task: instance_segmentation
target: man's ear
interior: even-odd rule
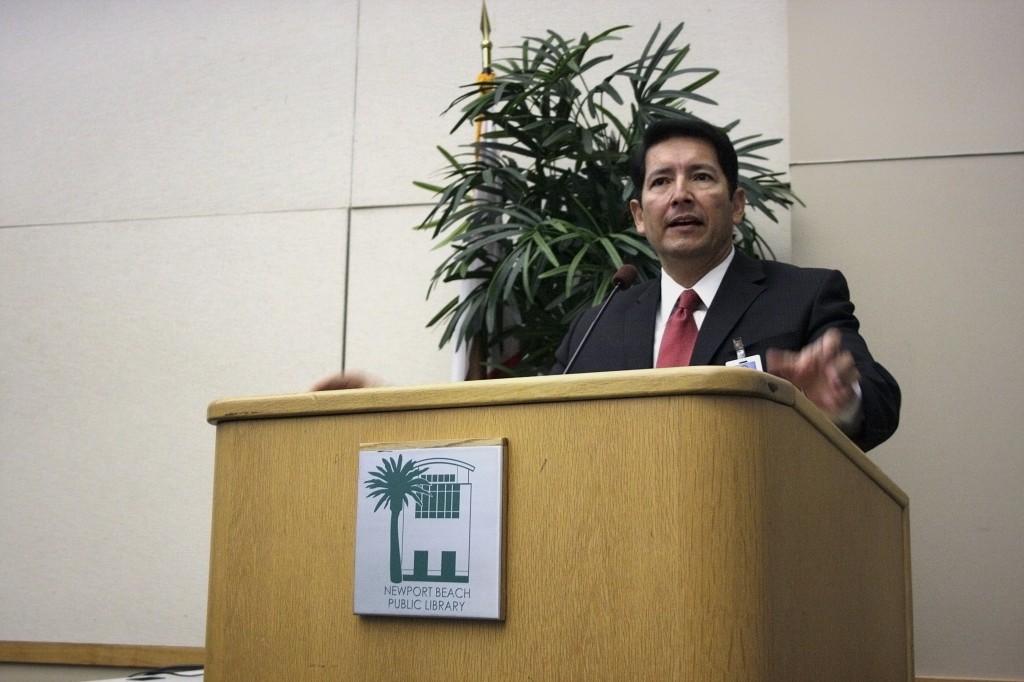
[[[629,205],[637,232],[641,235],[645,235],[645,228],[643,218],[643,209],[640,201],[636,199],[631,199]]]
[[[744,216],[746,201],[744,188],[737,188],[732,197],[732,221],[735,226],[742,222]]]

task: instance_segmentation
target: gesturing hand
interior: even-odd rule
[[[789,381],[802,391],[813,403],[834,418],[850,408],[858,396],[853,386],[860,380],[860,374],[855,365],[853,355],[841,348],[841,333],[835,329],[829,329],[826,333],[812,343],[797,352],[769,349],[767,353],[767,363],[769,372]]]

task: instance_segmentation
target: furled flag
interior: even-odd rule
[[[498,377],[502,374],[492,371],[487,373],[484,358],[513,367],[518,351],[513,341],[507,341],[497,350],[485,348],[485,341],[478,337],[474,337],[466,343],[458,343],[452,360],[451,377],[453,381],[471,380]],[[491,55],[490,24],[485,2],[484,1],[481,14],[482,52],[482,68],[476,80],[481,92],[485,92],[495,77],[491,64]],[[489,130],[489,123],[483,116],[479,116],[475,123],[475,139],[474,152],[477,163],[484,162],[493,154],[482,142]],[[483,279],[464,279],[461,285],[460,298],[465,299],[472,290],[484,283]],[[484,202],[490,200],[485,190],[477,190],[473,200],[479,202]]]

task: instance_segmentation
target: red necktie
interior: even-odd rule
[[[666,326],[658,354],[657,367],[669,367],[688,366],[698,331],[693,314],[701,305],[701,300],[694,290],[684,290],[671,314]]]

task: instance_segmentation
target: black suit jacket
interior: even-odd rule
[[[861,375],[863,421],[859,431],[850,437],[865,451],[889,438],[898,425],[901,392],[893,376],[873,359],[860,331],[845,278],[836,270],[803,268],[772,261],[759,261],[737,252],[702,323],[691,358],[691,365],[722,365],[737,357],[731,340],[741,337],[748,356],[759,354],[766,363],[768,348],[797,351],[834,327],[842,333],[842,347],[852,353]],[[660,302],[660,284],[657,278],[616,294],[573,366],[572,373],[652,368],[655,318]],[[552,374],[560,374],[599,310],[595,307],[575,320],[557,352]]]

